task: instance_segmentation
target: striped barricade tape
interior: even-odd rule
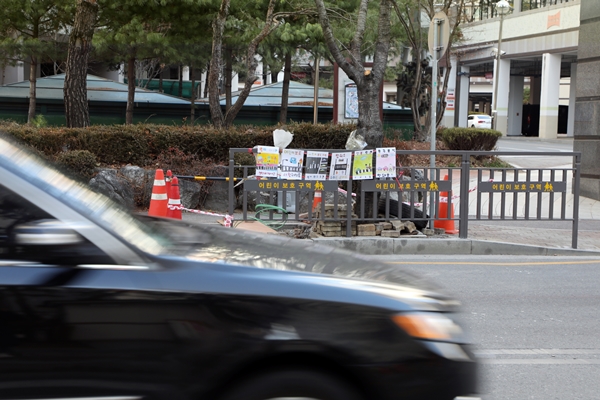
[[[178,210],[199,214],[215,216],[219,217],[223,217],[223,226],[228,227],[232,227],[233,223],[233,216],[231,215],[225,215],[214,213],[199,210],[191,209],[186,208],[182,206],[178,206],[168,205],[168,208],[172,210]]]

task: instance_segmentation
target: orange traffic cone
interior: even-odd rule
[[[315,191],[314,196],[312,208],[313,211],[317,210],[316,209],[320,204],[322,200],[321,191]]]
[[[167,213],[168,196],[167,196],[165,179],[164,177],[164,173],[162,169],[157,169],[155,174],[155,178],[153,186],[148,215],[153,216],[165,217]]]
[[[173,178],[172,171],[168,169],[165,175],[165,180],[166,192],[169,197],[171,193],[170,187],[171,189],[171,182]]]
[[[178,182],[178,177],[173,177],[171,182],[168,203],[168,208],[166,216],[170,218],[182,220],[182,213],[180,207],[181,207],[180,194]]]
[[[440,199],[438,206],[438,219],[434,220],[434,228],[441,228],[445,229],[445,234],[456,234],[460,232],[455,228],[454,213],[454,204],[451,205],[450,215],[450,219],[447,218],[448,214],[448,202],[450,201],[450,197],[449,192],[440,192],[440,197],[444,197],[447,199]],[[448,180],[448,175],[445,175],[444,180]]]

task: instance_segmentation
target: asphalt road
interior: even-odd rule
[[[549,141],[541,141],[537,138],[517,137],[510,137],[508,138],[499,138],[497,145],[497,149],[501,151],[516,151],[529,152],[533,151],[540,152],[573,152],[573,141],[570,139],[564,139]],[[537,157],[533,157],[525,156],[502,156],[501,158],[515,167],[520,168],[538,168],[542,167],[549,168],[568,166],[572,166],[572,157],[560,157],[550,156],[546,157],[542,156]]]
[[[408,256],[394,258],[378,256],[381,260],[413,272],[439,284],[455,295],[463,304],[462,322],[471,334],[475,350],[481,364],[482,398],[486,400],[559,399],[600,399],[600,282],[600,258],[567,258],[495,256],[482,257],[466,256]]]

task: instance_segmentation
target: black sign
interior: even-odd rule
[[[402,181],[398,182],[393,180],[364,180],[362,183],[362,190],[367,192],[390,191],[423,191],[434,192],[445,191],[447,192],[452,190],[451,182],[446,180],[438,181]]]
[[[244,183],[244,190],[249,191],[285,190],[317,191],[328,191],[330,192],[337,191],[338,187],[338,181],[304,180],[246,180]]]
[[[539,182],[480,182],[478,186],[478,192],[508,192],[513,193],[524,192],[522,193],[531,192],[566,192],[566,182],[558,181],[559,182],[549,181],[543,181]]]

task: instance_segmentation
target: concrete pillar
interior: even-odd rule
[[[494,85],[498,84],[498,90],[494,90],[498,97],[495,102],[496,108],[496,115],[497,121],[495,125],[496,129],[501,132],[503,136],[507,136],[509,91],[510,79],[510,59],[500,59],[500,69],[498,78],[494,77]],[[497,69],[495,59],[494,66],[494,75],[498,69]],[[494,99],[492,99],[492,104],[494,103]]]
[[[255,82],[253,86],[260,86],[265,84],[263,81],[263,65],[262,61],[259,61],[256,69],[254,74],[260,78]],[[257,58],[258,60],[258,56],[254,56]]]
[[[517,14],[521,12],[522,4],[522,0],[514,0],[513,3],[513,10],[512,15]]]
[[[202,72],[200,80],[199,91],[200,89],[200,94],[199,98],[204,98],[204,92],[206,87],[207,81],[207,72],[205,71],[206,72]]]
[[[577,67],[577,63],[572,63],[571,66],[570,84],[569,93],[568,116],[567,127],[567,137],[574,137],[575,106],[576,102],[576,95]]]
[[[235,73],[232,76],[232,81],[231,83],[232,91],[235,91],[233,92],[240,90],[239,85],[239,74]],[[261,81],[263,80],[261,79],[260,79]]]
[[[182,81],[189,81],[190,79],[190,70],[189,66],[183,66],[182,71]]]
[[[555,54],[543,53],[542,70],[542,81],[540,99],[540,118],[539,137],[542,139],[552,139],[557,138],[560,80],[561,54]]]
[[[600,165],[598,161],[600,157],[600,102],[600,55],[600,46],[598,46],[598,32],[600,32],[600,8],[595,1],[582,1],[580,7],[580,21],[578,51],[574,137],[574,151],[582,152],[581,167],[581,181],[580,192],[582,196],[600,200]]]
[[[120,83],[124,83],[125,81],[125,77],[126,77],[124,72],[125,70],[125,63],[121,63],[121,65],[119,69],[118,82]]]
[[[467,127],[467,120],[468,114],[472,109],[473,105],[471,101],[469,101],[470,85],[470,79],[469,75],[470,71],[470,66],[460,66],[460,73],[459,86],[460,90],[456,101],[458,102],[458,122],[457,126],[462,127]]]
[[[448,82],[445,100],[446,104],[446,107],[444,112],[444,116],[442,120],[442,125],[446,127],[455,127],[455,122],[456,98],[457,94],[456,92],[457,70],[457,59],[454,55],[451,58],[451,70],[449,74]]]
[[[524,76],[510,76],[510,85],[508,109],[508,125],[507,136],[520,136],[522,133],[522,122],[523,118],[522,114],[523,106],[524,80]]]

